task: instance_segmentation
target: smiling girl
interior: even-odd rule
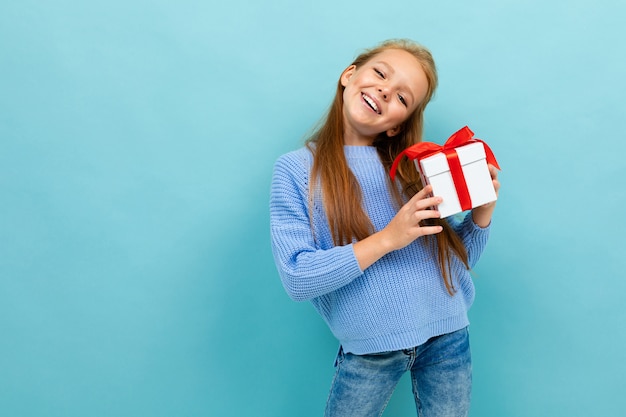
[[[468,270],[476,264],[487,242],[494,203],[476,208],[462,220],[441,219],[437,211],[429,209],[442,201],[440,197],[432,196],[430,186],[424,187],[412,162],[403,159],[394,182],[388,173],[394,159],[404,149],[422,140],[424,110],[438,85],[435,65],[429,50],[408,40],[390,40],[362,53],[341,74],[334,99],[325,120],[303,148],[280,157],[275,164],[271,190],[270,209],[272,247],[276,265],[287,293],[295,300],[309,300],[325,321],[340,344],[335,373],[326,407],[326,416],[380,416],[403,374],[410,371],[418,415],[425,417],[464,416],[468,415],[471,387],[471,363],[467,313],[474,299],[474,287]],[[492,170],[494,186],[499,189],[496,172]]]

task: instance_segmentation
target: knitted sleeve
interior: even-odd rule
[[[297,301],[308,300],[328,293],[344,286],[362,274],[355,256],[352,245],[331,247],[322,249],[316,244],[309,220],[308,191],[309,161],[296,151],[281,157],[275,162],[270,195],[270,218],[271,244],[275,262],[284,287],[290,297]]]
[[[449,223],[459,236],[467,249],[468,255],[468,261],[470,268],[473,268],[477,263],[482,253],[486,246],[488,240],[491,224],[485,228],[482,228],[474,223],[470,212],[468,212],[464,218],[459,219],[455,217],[449,218]]]

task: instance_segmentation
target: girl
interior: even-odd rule
[[[467,312],[474,300],[474,288],[468,271],[477,261],[486,244],[495,203],[476,208],[462,220],[440,219],[439,213],[431,208],[443,200],[431,195],[431,186],[424,187],[412,162],[405,159],[399,167],[395,183],[389,178],[389,168],[400,151],[422,140],[424,110],[438,85],[435,64],[428,50],[408,40],[390,40],[362,53],[340,76],[335,97],[325,120],[303,148],[280,157],[275,164],[271,190],[270,209],[272,246],[276,265],[287,293],[295,300],[310,300],[340,343],[335,373],[326,407],[326,416],[380,416],[401,376],[410,371],[418,415],[428,417],[468,415],[471,386],[471,362],[467,326]],[[495,188],[499,188],[495,169],[490,167]]]

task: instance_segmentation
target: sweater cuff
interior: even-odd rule
[[[349,247],[352,259],[352,263],[354,267],[353,272],[359,271],[358,272],[359,275],[362,275],[364,272],[360,267],[359,263],[354,250],[354,244],[352,243],[346,246]]]

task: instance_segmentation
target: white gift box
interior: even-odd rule
[[[477,142],[455,148],[459,159],[473,208],[495,201],[497,197],[487,163],[485,149],[483,143]],[[441,152],[415,162],[425,185],[429,184],[433,187],[432,195],[442,197],[443,201],[437,208],[443,218],[459,213],[463,211],[452,176],[446,155]]]

